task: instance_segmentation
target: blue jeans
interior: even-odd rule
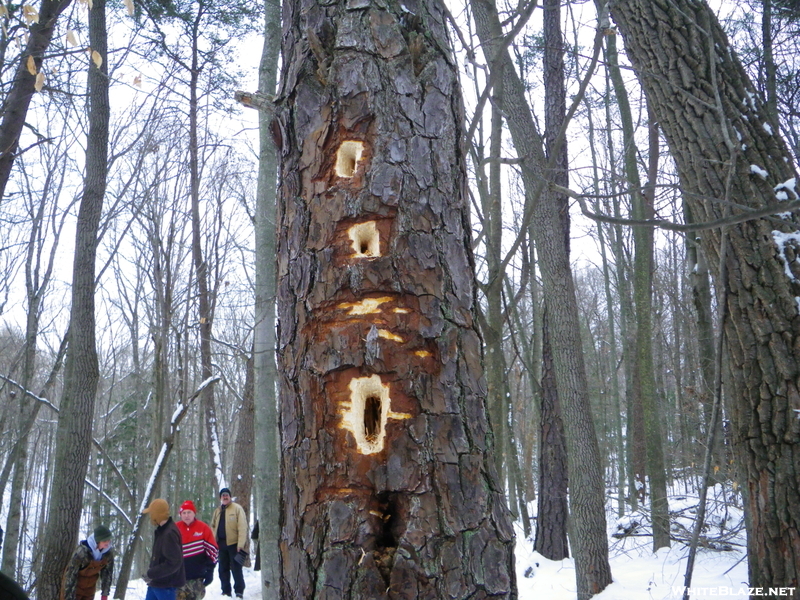
[[[234,558],[237,554],[237,544],[221,546],[219,552],[219,575],[223,595],[231,595],[230,575],[232,571],[234,582],[234,586],[233,590],[235,594],[242,595],[245,588],[245,584],[241,566]]]
[[[157,588],[148,586],[148,590],[146,595],[145,600],[176,600],[176,594],[177,588],[174,587],[170,588]]]

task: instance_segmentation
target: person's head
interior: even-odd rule
[[[187,500],[183,502],[180,508],[180,517],[183,523],[185,523],[187,526],[192,524],[196,517],[196,510],[195,506],[191,500]]]
[[[111,541],[112,535],[109,529],[103,525],[99,525],[94,529],[93,534],[97,549],[101,551],[107,549],[111,545]]]
[[[159,526],[166,522],[170,516],[170,510],[167,501],[159,498],[152,501],[148,507],[143,512],[143,514],[149,514],[151,521],[154,526]]]
[[[227,506],[232,502],[231,493],[229,488],[222,488],[219,493],[220,501],[223,506]]]

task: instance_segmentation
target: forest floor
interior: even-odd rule
[[[600,594],[594,597],[598,600],[680,600],[683,595],[683,585],[689,547],[682,540],[687,539],[693,523],[692,515],[698,499],[680,495],[669,498],[673,535],[676,539],[671,547],[652,552],[652,540],[646,515],[638,512],[620,519],[609,515],[609,535],[610,561],[614,582]],[[710,490],[703,548],[698,550],[692,583],[692,598],[711,596],[718,598],[747,598],[747,562],[745,558],[746,541],[741,510],[725,502],[723,490]],[[574,560],[551,561],[534,552],[532,539],[524,537],[521,525],[517,523],[516,565],[519,600],[574,600],[576,596]],[[259,573],[245,568],[245,600],[260,600]],[[130,582],[126,599],[144,600],[147,588],[142,579]],[[222,600],[217,576],[206,592],[205,600]]]
[[[609,552],[613,583],[593,598],[600,600],[680,600],[683,596],[683,587],[689,550],[687,541],[691,534],[698,497],[674,492],[669,499],[671,523],[672,546],[652,553],[652,533],[647,515],[643,512],[630,514],[618,519],[615,514],[609,514]],[[701,534],[701,543],[697,553],[691,587],[691,599],[712,596],[719,598],[748,598],[747,581],[746,540],[743,511],[732,503],[736,495],[719,485],[709,490],[705,520],[706,527]],[[533,551],[533,540],[526,538],[518,525],[516,551],[517,581],[520,600],[574,600],[576,596],[574,560],[551,561]]]

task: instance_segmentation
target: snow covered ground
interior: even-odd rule
[[[688,549],[682,545],[660,550],[656,555],[651,552],[651,538],[634,538],[640,546],[623,550],[612,542],[610,561],[614,582],[600,594],[594,597],[598,600],[656,600],[679,599],[683,597],[683,585]],[[533,551],[531,542],[518,536],[516,549],[517,579],[520,600],[576,600],[574,564],[571,559],[560,561],[549,561]],[[692,583],[692,598],[712,596],[719,598],[747,598],[747,565],[743,550],[737,550],[724,552],[701,550],[697,556]]]
[[[652,541],[646,512],[627,514],[622,520],[608,514],[610,561],[614,582],[595,598],[599,600],[681,600],[688,553],[687,545],[675,542],[671,549],[662,549],[655,554],[651,551]],[[705,533],[712,544],[725,550],[700,549],[697,554],[692,584],[691,598],[748,598],[746,548],[742,510],[734,506],[730,490],[719,485],[710,489],[705,521],[708,525]],[[524,537],[521,525],[517,524],[516,563],[517,582],[520,600],[576,600],[574,560],[550,561],[533,551],[533,541]],[[673,535],[686,538],[693,526],[697,497],[674,490],[669,502]],[[259,573],[245,568],[245,600],[261,600]],[[147,588],[142,579],[130,582],[126,600],[144,600]],[[207,589],[206,600],[222,600],[220,585],[215,573],[215,580]],[[782,595],[800,597],[797,590],[788,590]],[[632,535],[614,537],[623,528]],[[535,502],[528,507],[532,512],[536,509]]]
[[[653,554],[650,550],[650,538],[633,538],[639,547],[622,548],[618,540],[612,540],[612,552],[611,565],[614,583],[594,598],[598,600],[664,600],[681,598],[687,551],[685,547],[679,546]],[[576,598],[573,560],[550,561],[533,552],[532,543],[519,532],[516,549],[517,579],[520,600],[572,600]],[[718,598],[748,598],[740,591],[747,586],[747,567],[741,549],[727,552],[703,551],[698,552],[692,588],[698,588],[693,598],[713,595]],[[244,598],[248,600],[261,600],[258,573],[245,568],[246,588]],[[143,600],[146,593],[146,587],[142,579],[131,582],[126,598],[130,600]],[[207,589],[206,600],[222,600],[218,578]]]

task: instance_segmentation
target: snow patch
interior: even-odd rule
[[[751,163],[750,168],[750,173],[755,174],[766,180],[768,176],[768,172],[764,169],[757,165]]]
[[[796,178],[791,178],[786,181],[781,183],[780,183],[773,188],[776,193],[776,197],[780,200],[784,199],[788,200],[789,198],[786,192],[791,193],[796,200],[798,197],[798,193],[796,187]],[[781,198],[780,194],[784,194],[784,198]]]
[[[780,231],[774,230],[772,235],[778,249],[779,256],[784,266],[785,272],[790,281],[797,282],[797,278],[793,275],[789,261],[786,255],[786,245],[790,243],[794,243],[800,246],[800,232],[785,233]]]
[[[773,132],[771,127],[768,123],[764,123],[763,125],[763,129],[770,135],[773,135]]]

